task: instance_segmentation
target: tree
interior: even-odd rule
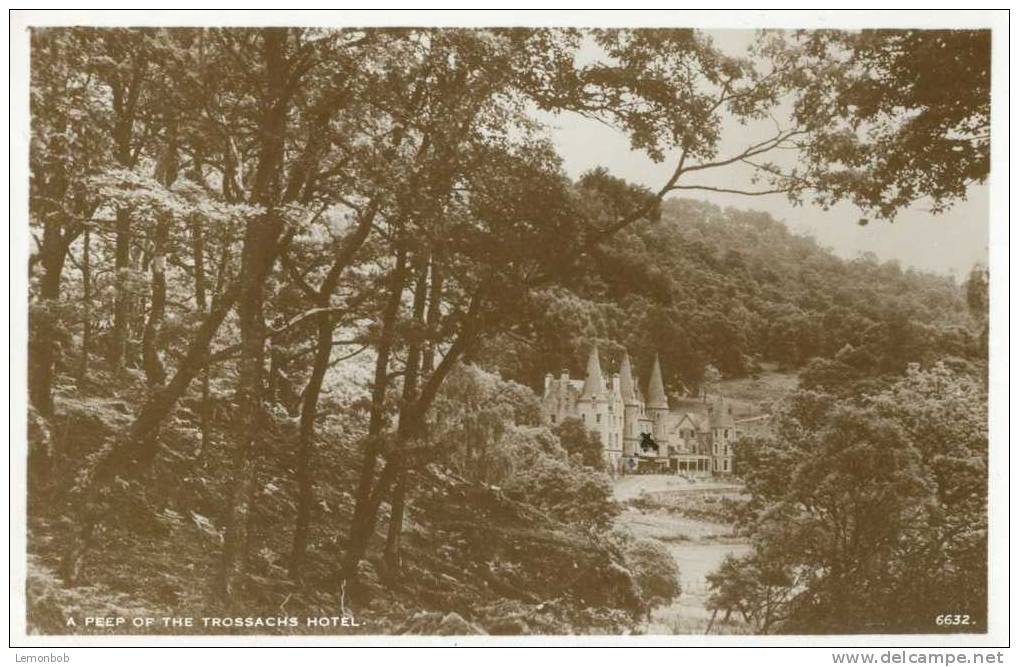
[[[649,615],[654,608],[668,605],[681,596],[680,572],[675,559],[664,545],[657,540],[646,538],[638,538],[626,542],[624,548],[626,560],[637,581]]]
[[[258,104],[255,148],[257,157],[248,200],[263,211],[247,220],[241,254],[238,303],[241,357],[237,388],[238,409],[232,492],[229,500],[221,570],[217,585],[221,597],[229,601],[246,570],[249,545],[248,520],[255,478],[254,458],[263,436],[263,403],[266,332],[265,311],[265,286],[280,252],[286,226],[283,207],[297,200],[311,174],[304,167],[305,160],[300,153],[292,165],[287,163],[286,144],[288,124],[298,91],[303,89],[304,78],[319,61],[303,39],[301,31],[282,28],[266,28],[250,35],[246,45],[260,64],[263,88],[255,93]],[[327,88],[317,94],[332,98],[333,89]],[[305,154],[314,152],[316,145],[304,145]]]
[[[988,349],[989,333],[989,321],[990,317],[989,308],[989,287],[990,277],[988,268],[980,265],[973,267],[965,283],[966,301],[972,317],[981,327],[980,341],[982,353],[986,355]]]
[[[39,268],[34,300],[30,305],[29,397],[34,407],[45,417],[53,414],[52,387],[61,330],[66,320],[66,313],[61,302],[61,280],[69,249],[84,230],[97,204],[89,192],[88,179],[102,168],[106,151],[95,127],[95,118],[101,107],[98,90],[85,72],[82,56],[73,37],[59,30],[37,30],[32,33],[33,59],[31,97],[32,124],[30,198],[31,225],[42,233],[35,236],[36,247],[29,263],[30,273]]]
[[[500,485],[519,468],[528,466],[536,448],[552,456],[552,450],[562,453],[552,433],[531,433],[529,427],[540,420],[538,401],[529,388],[508,381],[475,365],[461,364],[451,372],[450,378],[444,385],[434,404],[431,440],[444,443],[449,451],[445,461],[458,473],[469,479],[487,484]]]
[[[808,392],[798,395],[776,419],[775,434],[742,447],[741,468],[750,498],[743,527],[752,537],[755,552],[745,558],[727,563],[712,578],[714,608],[743,613],[766,632],[940,631],[933,622],[940,608],[959,609],[977,619],[986,607],[986,405],[979,382],[938,365],[926,371],[914,366],[890,389],[844,399]]]
[[[109,93],[110,105],[104,108],[101,126],[108,129],[113,164],[122,169],[131,170],[138,165],[149,142],[155,134],[159,119],[147,117],[152,112],[150,99],[152,49],[150,42],[155,30],[117,29],[109,30],[77,29],[70,33],[77,47],[87,54],[86,72],[100,80]],[[109,340],[107,361],[116,368],[123,367],[128,357],[133,298],[131,287],[133,282],[132,251],[134,226],[131,219],[132,211],[128,206],[120,206],[115,211],[115,255],[116,289],[113,330]]]
[[[985,182],[990,166],[990,30],[871,30],[855,31],[801,31],[792,36],[767,35],[759,47],[785,70],[795,100],[793,120],[806,136],[800,143],[800,166],[783,172],[776,164],[760,165],[776,187],[788,186],[801,193],[812,189],[816,201],[825,207],[845,199],[880,218],[894,219],[895,213],[921,199],[929,199],[931,213],[945,211],[955,201],[966,198],[968,185]]]
[[[876,411],[900,423],[921,454],[922,461],[936,484],[935,501],[928,508],[927,530],[919,535],[903,556],[903,586],[898,599],[902,607],[907,607],[906,594],[921,602],[908,612],[916,628],[929,627],[929,619],[923,617],[946,607],[958,608],[973,613],[975,626],[983,627],[983,612],[987,604],[987,499],[988,467],[987,396],[982,380],[950,369],[946,364],[940,363],[926,369],[912,364],[900,381],[871,399]]]
[[[607,475],[583,467],[579,468],[564,461],[542,456],[529,468],[509,480],[504,486],[504,490],[510,497],[540,508],[549,514],[554,520],[599,531],[607,530],[620,511],[620,507],[613,499],[611,486]]]
[[[585,426],[579,419],[569,418],[562,421],[556,428],[555,432],[563,446],[570,455],[578,458],[583,465],[599,470],[603,470],[605,466],[602,444],[599,437]]]
[[[793,578],[788,570],[753,554],[737,558],[729,554],[718,568],[707,576],[708,585],[711,590],[706,607],[714,612],[724,611],[723,621],[728,621],[733,612],[738,612],[745,622],[752,623],[756,634],[768,634],[778,624],[785,620],[786,607],[790,598],[794,595]]]

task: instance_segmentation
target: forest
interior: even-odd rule
[[[810,209],[848,200],[882,225],[919,198],[937,214],[988,177],[989,33],[978,31],[763,32],[745,57],[725,53],[695,30],[273,28],[46,28],[32,31],[29,292],[28,607],[30,632],[65,634],[67,617],[107,612],[238,617],[354,615],[368,634],[559,634],[636,632],[651,610],[681,594],[673,564],[659,544],[619,532],[609,478],[591,457],[588,433],[540,427],[535,393],[545,372],[579,371],[593,342],[613,354],[627,348],[643,370],[659,352],[671,386],[693,393],[712,378],[753,376],[765,363],[801,375],[801,389],[846,405],[823,415],[798,394],[771,441],[755,447],[746,472],[750,500],[740,524],[765,544],[777,511],[801,511],[775,484],[767,462],[808,450],[820,467],[840,457],[825,434],[854,420],[917,421],[896,394],[932,398],[928,386],[964,385],[969,409],[986,403],[987,274],[978,266],[964,283],[865,257],[845,261],[763,213],[716,207],[693,199],[701,178],[747,163],[760,174],[754,196],[786,196]],[[911,436],[892,426],[873,439],[899,439],[904,470],[919,480],[880,544],[904,539],[908,515],[940,502],[931,531],[983,512],[978,491],[986,477],[986,426],[962,452],[916,451]],[[625,133],[634,149],[674,169],[660,189],[627,183],[605,166],[570,180],[534,109],[592,117]],[[791,110],[768,138],[729,155],[719,148],[726,127],[773,118],[779,108]],[[829,571],[830,562],[795,563],[786,555],[768,583]],[[719,589],[718,609],[747,611],[760,589]],[[966,483],[928,473],[950,455],[971,465]],[[801,603],[788,618],[810,618],[809,577],[784,588]],[[856,608],[817,630],[856,628],[865,614]],[[958,559],[936,564],[952,572],[974,552],[959,545]],[[783,150],[798,153],[794,169],[770,161]],[[729,564],[747,582],[759,561]],[[592,43],[605,55],[592,63],[577,54]]]
[[[980,335],[986,309],[985,269],[977,265],[961,286],[952,278],[903,269],[894,261],[881,263],[872,254],[844,261],[806,237],[793,235],[782,223],[754,210],[722,209],[702,202],[675,198],[664,201],[660,222],[638,224],[621,236],[573,283],[545,293],[519,323],[487,346],[485,360],[509,377],[536,387],[544,373],[562,368],[581,373],[589,344],[617,356],[625,347],[645,371],[656,353],[660,354],[668,386],[683,388],[695,396],[709,367],[727,378],[753,375],[766,362],[793,373],[815,358],[851,357],[855,369],[864,376],[901,375],[911,362],[933,363],[947,356],[973,360],[986,355]]]

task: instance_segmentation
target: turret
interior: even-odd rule
[[[592,347],[587,364],[587,373],[581,393],[577,401],[577,410],[581,420],[587,428],[598,434],[608,463],[610,461],[608,450],[615,449],[618,430],[613,428],[612,415],[609,408],[612,398],[607,389],[600,365],[597,347]]]
[[[587,368],[587,374],[581,395],[581,400],[593,400],[605,398],[605,384],[600,366],[597,346],[593,346],[590,353]]]
[[[620,367],[620,391],[625,405],[636,405],[639,403],[635,387],[630,359],[627,352],[624,352]]]
[[[620,391],[624,406],[623,417],[623,456],[631,457],[637,455],[639,449],[640,435],[639,420],[641,416],[641,404],[633,377],[632,367],[628,353],[624,350],[623,356],[620,366]]]
[[[658,355],[656,354],[648,387],[648,392],[647,407],[650,409],[663,409],[667,411],[669,407],[667,398],[665,392],[660,364]]]
[[[666,420],[669,410],[668,400],[665,391],[659,359],[656,354],[648,387],[647,412],[653,423],[652,428],[652,434],[661,449],[666,447],[667,433],[667,427]]]

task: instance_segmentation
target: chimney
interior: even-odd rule
[[[612,391],[614,395],[621,395],[620,375],[617,373],[612,375]]]
[[[548,393],[551,385],[555,377],[550,373],[546,373],[545,378],[544,386],[546,395]]]
[[[568,383],[569,379],[569,370],[565,368],[561,370],[560,378],[562,382],[567,383]]]

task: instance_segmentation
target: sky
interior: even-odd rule
[[[976,263],[986,264],[989,224],[989,189],[985,184],[969,188],[967,200],[958,202],[948,211],[934,215],[925,210],[922,202],[900,212],[893,222],[873,220],[866,226],[856,224],[865,214],[852,204],[839,204],[826,211],[807,202],[795,207],[784,195],[748,196],[694,190],[674,193],[670,195],[701,199],[722,206],[766,211],[797,233],[813,236],[821,246],[829,248],[839,256],[850,259],[870,251],[882,260],[898,260],[903,267],[953,275],[961,282]],[[656,164],[642,152],[631,150],[627,136],[623,132],[573,113],[553,115],[535,112],[549,128],[548,133],[557,146],[568,175],[573,178],[594,167],[604,166],[615,176],[658,190],[668,179],[675,165],[674,159]],[[769,122],[742,127],[734,122],[723,130],[719,156],[736,153],[743,147],[766,138],[774,131],[774,125]],[[749,179],[750,169],[721,168],[699,179],[698,183],[724,188],[755,189]],[[733,54],[741,54],[753,38],[752,31],[718,30],[708,32],[720,48]],[[591,59],[598,56],[593,46],[589,46]]]

